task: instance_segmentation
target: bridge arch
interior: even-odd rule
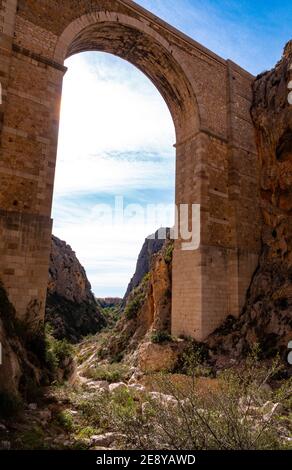
[[[37,324],[43,320],[46,292],[52,225],[51,212],[58,137],[59,115],[65,59],[74,53],[93,50],[109,52],[129,61],[136,66],[150,78],[168,105],[176,129],[176,204],[200,204],[201,234],[198,250],[182,251],[180,239],[175,244],[173,267],[172,326],[174,335],[182,334],[204,340],[229,314],[238,315],[244,303],[245,295],[258,260],[261,224],[258,191],[258,158],[250,112],[253,76],[232,62],[221,58],[130,0],[65,0],[61,2],[54,0],[2,0],[0,11],[0,68],[3,100],[0,110],[0,277],[16,310],[17,316],[28,324]]]
[[[70,23],[60,36],[54,52],[54,60],[59,63],[63,63],[65,59],[77,53],[92,51],[108,52],[128,61],[142,71],[154,84],[164,99],[169,109],[173,119],[176,133],[176,138],[178,142],[186,139],[200,129],[200,122],[199,109],[194,91],[181,64],[175,59],[171,45],[157,32],[152,28],[126,15],[103,11],[84,15]]]

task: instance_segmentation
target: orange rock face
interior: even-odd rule
[[[150,342],[147,342],[142,344],[138,351],[139,362],[139,366],[141,371],[147,373],[152,373],[164,371],[172,371],[176,365],[178,360],[179,350],[178,343],[158,344],[154,344]]]
[[[123,316],[114,329],[104,352],[107,356],[116,358],[135,351],[141,342],[148,342],[153,332],[165,332],[170,334],[171,328],[171,279],[172,271],[171,252],[172,242],[167,241],[165,245],[160,252],[153,256],[150,271],[142,281],[139,286],[134,289],[129,296],[127,302]]]

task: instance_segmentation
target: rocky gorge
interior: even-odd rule
[[[41,377],[48,366],[48,356],[40,357],[38,346],[32,339],[20,333],[20,325],[13,321],[13,308],[4,290],[0,288],[1,302],[0,338],[7,338],[5,345],[12,359],[8,364],[10,376],[17,377],[18,389],[12,389],[16,396],[28,388],[22,377],[29,376],[37,389],[25,397],[16,425],[5,416],[0,420],[0,447],[5,448],[115,449],[120,448],[171,449],[175,442],[176,449],[184,449],[194,445],[196,449],[260,449],[285,448],[291,446],[291,367],[287,361],[287,346],[292,334],[292,231],[292,111],[287,99],[287,82],[291,76],[292,41],[285,48],[283,56],[274,69],[257,77],[253,86],[254,99],[251,114],[254,122],[261,169],[260,192],[263,223],[261,253],[258,266],[252,278],[243,309],[239,318],[230,317],[202,343],[183,337],[174,339],[171,335],[172,262],[173,242],[168,237],[163,241],[153,237],[146,239],[138,258],[136,270],[123,299],[95,299],[85,272],[70,246],[53,235],[45,321],[51,326],[48,345],[50,365],[70,365],[70,374]],[[103,309],[114,308],[116,313],[109,323]],[[74,343],[71,350],[63,340]],[[57,379],[58,387],[50,384]]]

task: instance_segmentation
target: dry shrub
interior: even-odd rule
[[[291,380],[286,382],[283,386],[274,391],[267,385],[269,381],[278,371],[278,364],[267,367],[252,359],[239,369],[226,371],[216,380],[216,386],[205,384],[204,393],[199,390],[196,377],[182,383],[175,383],[166,374],[157,379],[158,388],[165,394],[148,394],[138,399],[133,397],[130,392],[125,391],[113,397],[109,395],[105,397],[99,410],[104,420],[113,428],[124,436],[120,444],[122,448],[148,450],[154,449],[189,450],[257,450],[285,448],[291,425],[289,421],[289,407],[291,407]],[[276,402],[279,413],[270,412]]]

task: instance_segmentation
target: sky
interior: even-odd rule
[[[135,268],[137,257],[145,237],[160,227],[173,225],[173,211],[175,176],[175,135],[173,123],[166,104],[152,83],[132,65],[112,55],[98,52],[88,52],[74,56],[65,61],[68,69],[64,79],[53,209],[54,234],[70,244],[85,268],[94,292],[98,297],[123,296]],[[252,73],[256,74],[271,68],[280,58],[284,44],[291,38],[292,2],[285,1],[211,0],[139,0],[140,4],[222,57],[231,59]]]

